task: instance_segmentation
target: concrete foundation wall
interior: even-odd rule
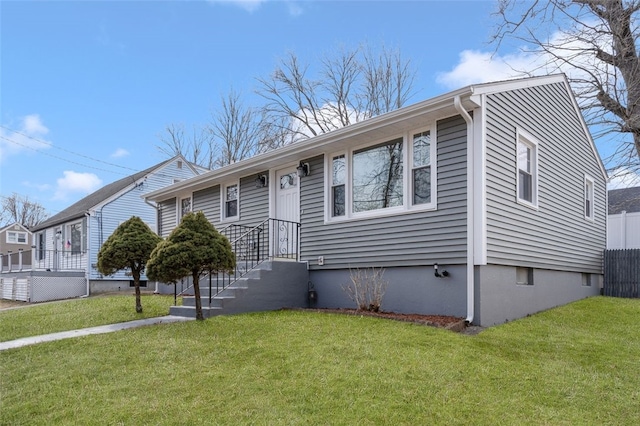
[[[90,294],[94,294],[110,292],[116,292],[120,291],[124,292],[135,291],[134,287],[130,287],[129,280],[90,280]],[[147,281],[147,287],[141,287],[141,291],[148,291],[153,292],[155,289],[155,281]],[[171,286],[171,293],[173,293],[173,286]]]
[[[434,276],[434,270],[433,265],[419,267],[408,267],[386,268],[383,277],[389,283],[382,299],[382,310],[390,312],[447,315],[466,318],[466,267],[462,265],[449,266],[443,265],[439,267],[440,272],[446,270],[450,275],[445,278],[438,278]],[[317,302],[313,306],[320,308],[356,308],[355,304],[347,295],[343,289],[343,285],[351,282],[349,270],[312,270],[310,274],[310,279],[318,296]]]
[[[600,294],[602,276],[597,274],[589,274],[590,286],[583,285],[583,273],[533,269],[533,285],[516,285],[516,268],[508,266],[488,265],[475,268],[475,315],[473,323],[478,325],[489,326],[506,322],[584,298]]]

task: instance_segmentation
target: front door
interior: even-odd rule
[[[295,167],[284,169],[276,171],[275,188],[275,217],[274,230],[272,233],[274,240],[272,245],[273,255],[277,257],[294,257],[297,252],[298,238],[298,225],[300,218],[299,195],[299,180]]]

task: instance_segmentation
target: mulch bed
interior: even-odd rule
[[[466,327],[466,323],[464,319],[458,317],[439,315],[405,314],[390,312],[375,312],[352,309],[304,309],[310,311],[323,313],[333,313],[349,315],[369,316],[374,317],[414,323],[441,328],[457,332],[462,332]]]

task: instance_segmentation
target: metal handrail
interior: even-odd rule
[[[280,258],[299,260],[299,245],[300,223],[278,219],[268,218],[256,226],[248,230],[231,242],[232,250],[236,256],[236,266],[231,273],[216,273],[216,286],[214,295],[211,279],[209,291],[209,307],[213,298],[219,294],[266,260]]]

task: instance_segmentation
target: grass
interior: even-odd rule
[[[484,331],[476,336],[467,336],[428,327],[367,317],[293,311],[217,317],[201,322],[168,324],[42,344],[0,352],[1,408],[0,425],[91,424],[155,425],[160,424],[365,424],[462,424],[467,425],[528,424],[635,425],[640,417],[640,334],[640,301],[595,297]]]
[[[140,314],[135,313],[135,296],[131,294],[125,295],[108,295],[43,304],[18,309],[4,310],[0,311],[0,342],[19,338],[108,324],[161,316],[169,315],[169,307],[173,304],[174,296],[160,295],[142,295],[141,302],[144,311]]]

